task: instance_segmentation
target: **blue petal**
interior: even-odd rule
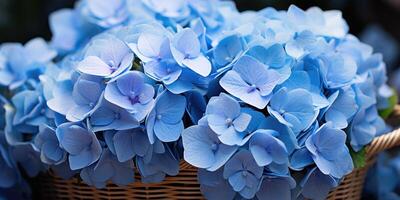
[[[210,61],[204,56],[202,55],[198,56],[198,57],[190,59],[186,58],[187,59],[182,60],[182,64],[195,72],[200,75],[204,77],[206,77],[211,73],[212,67]]]
[[[175,124],[168,124],[161,121],[156,121],[154,125],[154,132],[158,139],[159,139],[164,142],[170,142],[178,140],[184,128],[183,121],[181,121]]]
[[[337,187],[338,184],[336,180],[330,176],[329,175],[325,175],[318,170],[317,168],[313,168],[313,169],[309,171],[305,178],[301,181],[300,185],[304,188],[302,188],[302,193],[304,197],[312,199],[325,199],[332,188]]]
[[[220,83],[221,87],[234,96],[237,97],[243,101],[247,103],[260,109],[263,109],[268,104],[270,97],[268,96],[261,96],[259,92],[256,91],[258,90],[252,90],[254,91],[249,90],[250,86],[246,83],[236,71],[231,70],[226,73],[221,79],[219,83]]]
[[[257,130],[251,137],[249,142],[249,146],[250,150],[256,161],[259,166],[265,166],[273,162],[279,164],[283,164],[288,162],[288,154],[285,146],[283,142],[273,137],[274,131],[270,130]]]
[[[265,177],[263,181],[259,190],[256,195],[259,199],[273,200],[278,199],[287,200],[291,200],[291,191],[295,186],[296,182],[295,181],[292,177]]]

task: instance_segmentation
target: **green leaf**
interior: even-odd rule
[[[395,90],[392,87],[393,94],[389,99],[389,107],[385,109],[381,110],[379,110],[379,112],[380,116],[384,119],[387,119],[393,111],[396,104],[397,104],[398,100],[398,96]]]
[[[360,151],[356,152],[351,148],[349,148],[350,150],[350,152],[353,162],[355,168],[360,168],[365,167],[366,163],[366,149],[364,146]]]

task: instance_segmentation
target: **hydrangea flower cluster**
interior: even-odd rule
[[[378,155],[377,161],[373,167],[369,170],[367,175],[366,182],[363,195],[371,197],[380,200],[400,199],[400,195],[398,190],[399,184],[399,180],[396,178],[399,177],[400,162],[400,158],[397,151],[391,151],[389,152],[383,152]]]
[[[29,176],[36,176],[40,171],[50,168],[65,179],[78,174],[85,183],[101,188],[111,181],[119,186],[134,182],[135,169],[140,172],[142,182],[161,182],[167,175],[172,176],[179,174],[179,162],[183,159],[199,169],[198,178],[204,196],[209,199],[261,199],[322,198],[354,168],[350,150],[358,152],[376,136],[385,132],[385,124],[376,111],[389,106],[388,99],[392,94],[386,83],[385,65],[380,54],[374,54],[371,48],[349,34],[347,25],[338,11],[322,11],[316,7],[304,11],[292,5],[287,11],[279,11],[269,8],[260,11],[238,12],[233,2],[212,0],[202,1],[188,0],[159,1],[155,0],[80,0],[74,8],[57,11],[50,16],[50,26],[54,36],[48,44],[43,39],[34,39],[23,46],[18,44],[3,44],[0,49],[0,81],[3,95],[4,133],[0,133],[0,168],[11,171],[0,178],[0,187],[10,187],[23,182],[15,169],[20,165]]]

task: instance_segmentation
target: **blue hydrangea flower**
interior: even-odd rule
[[[10,154],[10,150],[9,146],[6,141],[3,133],[0,133],[0,169],[2,172],[0,175],[0,188],[8,188],[13,186],[18,182],[19,176],[19,175],[14,162]]]
[[[179,159],[176,153],[173,152],[173,150],[166,146],[164,153],[158,153],[154,152],[148,162],[145,158],[139,157],[136,158],[137,167],[142,177],[142,182],[147,183],[155,183],[163,181],[166,175],[167,174],[171,176],[176,176],[179,172]]]
[[[310,165],[314,164],[314,161],[311,154],[304,145],[295,150],[290,156],[290,168],[295,170],[300,171],[304,169],[306,167]]]
[[[154,89],[152,85],[144,83],[144,74],[137,72],[133,71],[122,74],[112,81],[108,83],[104,93],[104,98],[110,102],[122,108],[126,109],[135,116],[138,121],[142,121],[150,111],[153,106],[154,102]]]
[[[182,21],[190,15],[190,9],[188,5],[188,1],[183,0],[179,0],[171,2],[166,2],[158,0],[142,0],[145,6],[161,18],[162,21],[168,21],[168,19],[172,19],[178,22]]]
[[[204,56],[201,50],[200,42],[196,34],[193,30],[189,28],[185,28],[177,33],[174,37],[171,42],[171,51],[174,58],[177,63],[181,66],[186,67],[192,70],[198,74],[204,77],[208,76],[211,72],[212,68],[210,61]]]
[[[304,69],[304,62],[299,62],[294,66],[299,69],[293,71],[288,79],[278,87],[284,87],[289,90],[298,89],[300,88],[309,91],[312,96],[313,105],[319,109],[327,107],[330,103],[327,98],[324,94],[324,90],[323,90],[321,78],[317,70],[313,69]]]
[[[167,85],[170,85],[177,81],[180,76],[182,72],[182,68],[174,61],[170,60],[163,60],[159,61],[152,61],[145,64],[144,65],[144,70],[147,75],[155,80],[162,82]]]
[[[188,128],[183,131],[182,135],[182,139],[184,150],[184,159],[189,163],[194,166],[212,171],[214,171],[218,169],[225,164],[232,155],[236,152],[237,148],[236,146],[229,146],[222,143],[218,138],[215,132],[214,132],[208,127],[204,125],[196,125]]]
[[[248,150],[241,150],[234,155],[225,165],[224,168],[223,177],[228,180],[234,191],[239,192],[242,197],[249,199],[253,198],[258,190],[260,186],[261,181],[263,172],[263,167],[259,167]]]
[[[153,144],[155,140],[154,135],[160,140],[164,142],[170,142],[178,140],[184,128],[182,118],[185,111],[186,105],[186,98],[180,95],[175,95],[168,91],[164,90],[157,96],[154,107],[146,119],[146,128],[149,139],[151,144]]]
[[[26,81],[30,79],[38,80],[38,76],[43,72],[45,68],[57,54],[54,50],[50,48],[44,40],[40,38],[35,38],[27,42],[23,47],[21,44],[13,43],[8,43],[1,45],[0,50],[0,85],[6,86],[11,89],[15,89],[20,86]]]
[[[383,133],[386,129],[385,123],[378,113],[376,107],[372,107],[365,110],[361,110],[356,113],[349,127],[348,135],[349,135],[351,147],[356,151],[361,150],[364,146],[368,144],[377,136]]]
[[[304,59],[305,65],[317,67],[321,75],[322,80],[326,88],[333,89],[342,87],[347,86],[353,83],[356,77],[357,68],[357,64],[351,57],[344,54],[338,53],[328,52],[324,53],[314,58],[310,56]]]
[[[372,80],[368,78],[363,80],[365,81],[353,85],[356,97],[356,102],[358,106],[358,110],[349,126],[349,133],[350,143],[352,147],[355,151],[359,151],[362,147],[372,141],[375,136],[382,134],[385,130],[385,124],[381,117],[378,116],[376,105],[376,94],[372,88]]]
[[[345,143],[346,141],[346,136],[345,132],[339,129],[332,128],[330,124],[324,124],[312,135],[306,140],[306,147],[311,154],[313,159],[317,166],[320,171],[324,174],[332,176],[336,178],[340,178],[349,173],[353,170],[353,162],[348,149]]]
[[[303,55],[307,55],[308,53],[313,52],[320,46],[317,45],[322,44],[318,42],[318,38],[310,31],[306,30],[295,34],[292,40],[288,41],[285,45],[285,49],[288,54],[289,55],[296,59],[300,59]]]
[[[91,41],[91,42],[87,48],[84,59],[78,64],[77,68],[80,72],[85,74],[108,78],[114,77],[131,68],[134,57],[133,53],[125,43],[119,39],[114,36],[106,34]]]
[[[37,127],[41,124],[46,122],[46,115],[45,117],[46,107],[45,100],[41,93],[41,87],[37,90],[27,90],[20,92],[13,96],[11,100],[15,108],[15,114],[13,120],[13,124],[16,128],[24,131],[29,133],[33,133],[37,132]]]
[[[280,134],[278,132],[271,130],[260,129],[253,133],[249,141],[249,149],[254,158],[256,162],[259,166],[264,166],[268,165],[272,163],[281,164],[288,164],[288,154],[284,143],[278,139],[273,136]]]
[[[105,86],[104,85],[99,78],[95,78],[87,76],[81,76],[75,83],[73,87],[72,96],[74,103],[74,105],[68,109],[68,111],[66,114],[66,118],[70,121],[74,122],[81,121],[87,117],[93,111],[99,100],[103,92]],[[62,110],[62,108],[58,108],[58,105],[62,107],[67,106],[60,103],[56,103],[53,107],[56,111],[58,110]],[[62,99],[57,99],[60,101],[65,101]],[[61,98],[65,95],[60,95]]]
[[[292,5],[288,8],[287,15],[287,20],[290,24],[292,28],[299,32],[306,30],[312,31],[314,33],[318,35],[339,38],[343,38],[347,33],[349,28],[347,24],[343,18],[341,12],[333,10],[331,11],[323,11],[317,7],[312,7],[305,11],[301,9],[294,5]]]
[[[203,77],[189,68],[179,66],[171,52],[171,43],[172,33],[170,33],[162,27],[155,25],[141,25],[143,29],[137,34],[128,34],[128,45],[135,53],[143,63],[143,68],[146,75],[155,80],[164,83],[166,88],[172,92],[178,94],[199,88],[202,89],[208,87],[208,81]]]
[[[104,149],[98,162],[90,166],[85,168],[80,172],[80,176],[85,183],[94,186],[98,188],[105,188],[107,181],[111,180],[115,184],[122,186],[126,185],[130,183],[134,182],[134,165],[132,160],[127,161],[123,162],[119,162],[115,156],[108,149]]]
[[[243,40],[239,35],[235,34],[226,37],[219,41],[217,45],[213,50],[213,59],[215,63],[219,66],[223,67],[235,61],[244,53],[245,49],[245,44]]]
[[[51,165],[57,165],[63,163],[66,159],[66,153],[60,146],[56,133],[54,129],[48,126],[44,125],[39,127],[39,132],[35,138],[34,140],[34,144],[35,148],[37,148],[40,153],[40,158],[42,162]]]
[[[274,44],[270,46],[256,45],[252,45],[245,54],[252,57],[266,66],[268,67],[266,68],[272,69],[279,73],[280,75],[279,79],[279,83],[283,83],[290,76],[291,72],[291,67],[293,64],[293,59],[289,56],[287,54],[284,48],[281,44]]]
[[[162,29],[163,28],[154,27],[151,32],[145,32],[139,35],[136,43],[129,43],[130,48],[131,48],[144,64],[143,65],[144,72],[150,77],[157,81],[161,81],[165,84],[169,85],[175,82],[180,76],[182,72],[182,68],[177,64],[173,58],[170,48],[170,40],[167,36],[167,32]]]
[[[15,145],[11,147],[11,154],[13,159],[17,166],[18,165],[22,167],[22,168],[26,173],[29,177],[34,177],[38,175],[41,171],[45,171],[46,169],[43,163],[41,162],[39,153],[35,151],[32,145],[30,144],[22,144],[18,145]]]
[[[202,76],[196,73],[188,68],[183,68],[180,76],[176,81],[171,84],[165,86],[168,90],[175,94],[181,94],[185,92],[192,91],[198,91],[203,92],[207,91],[210,82],[212,78],[211,76],[205,77]]]
[[[228,71],[220,80],[220,85],[228,92],[234,96],[240,99],[246,103],[255,107],[261,109],[265,108],[271,98],[273,90],[278,83],[280,79],[280,75],[274,70],[268,68],[268,67],[249,56],[242,56],[238,61],[233,67],[233,70]]]
[[[338,186],[339,181],[333,177],[329,175],[322,173],[319,169],[315,167],[310,170],[309,171],[300,183],[301,188],[302,186],[301,192],[302,196],[306,198],[313,199],[322,199],[326,198],[328,194],[332,189],[333,188]]]
[[[83,16],[85,16],[87,20],[101,27],[105,28],[109,28],[114,26],[119,25],[125,22],[129,19],[129,13],[127,7],[127,0],[113,0],[109,1],[93,0],[86,0],[81,2],[79,9]]]
[[[50,45],[58,51],[59,55],[64,55],[73,52],[81,47],[85,45],[88,39],[95,34],[99,33],[101,30],[95,25],[88,23],[80,13],[78,9],[69,9],[65,8],[54,12],[50,14],[49,19],[49,24],[52,35]]]
[[[37,86],[34,90],[23,90],[15,95],[11,98],[12,104],[8,104],[4,106],[5,112],[6,110],[5,117],[6,122],[5,131],[5,136],[8,143],[14,145],[21,144],[25,144],[31,142],[34,136],[38,133],[39,129],[39,125],[43,124],[52,123],[52,113],[46,106],[41,87]]]
[[[318,115],[319,111],[313,105],[312,95],[307,91],[303,89],[296,89],[288,91],[286,88],[282,88],[274,94],[268,107],[268,112],[280,122],[288,126],[296,133],[297,133],[310,127],[315,120]]]
[[[0,186],[15,188],[25,185],[17,169],[19,165],[30,177],[49,167],[65,179],[80,174],[85,183],[103,188],[110,181],[123,186],[134,181],[134,161],[144,183],[161,182],[168,175],[178,175],[181,157],[199,169],[198,175],[201,192],[209,199],[284,199],[323,198],[354,167],[347,145],[357,152],[385,130],[385,124],[377,109],[387,108],[392,93],[388,86],[385,67],[380,54],[374,54],[372,49],[348,33],[348,28],[339,11],[323,11],[315,7],[304,11],[294,6],[283,12],[270,8],[253,12],[239,12],[232,2],[184,0],[165,1],[159,0],[110,0],[80,0],[73,9],[65,9],[51,15],[50,24],[53,35],[50,48],[43,39],[35,39],[25,44],[5,44],[0,46],[0,81],[8,100],[0,99],[0,113],[5,115],[0,122],[0,156],[0,169],[8,174],[0,176]],[[57,64],[51,63],[57,55]]]
[[[102,152],[101,146],[95,134],[91,131],[83,127],[78,124],[72,123],[65,123],[57,127],[56,132],[57,137],[61,147],[69,154],[68,159],[70,166],[72,170],[82,169],[94,163],[99,159]]]
[[[259,129],[266,129],[275,131],[277,134],[273,136],[275,137],[284,143],[286,150],[288,154],[291,154],[294,150],[299,148],[299,145],[295,134],[290,127],[286,126],[286,125],[279,122],[278,120],[271,116],[269,116],[265,118],[265,119],[262,123],[258,128]]]
[[[207,121],[210,128],[217,134],[219,139],[224,143],[228,145],[237,145],[242,144],[244,137],[248,134],[244,132],[247,128],[250,123],[251,119],[251,115],[243,112],[238,102],[234,99],[225,93],[221,93],[218,97],[212,97],[209,102],[207,106],[205,116],[207,117]]]
[[[200,183],[200,189],[202,193],[206,199],[214,200],[223,199],[234,199],[236,193],[232,188],[229,183],[223,176],[223,168],[221,168],[215,172],[211,172],[203,169],[199,169],[197,174],[198,178],[198,182]]]
[[[233,19],[239,15],[239,13],[234,3],[232,2],[208,1],[199,1],[189,0],[189,5],[192,10],[192,14],[196,19],[191,20],[192,24],[197,21],[203,24],[206,37],[211,38],[212,41],[214,41],[219,37],[227,34],[221,32],[231,29],[234,23],[232,19]]]
[[[377,157],[377,161],[375,165],[369,170],[365,181],[364,194],[368,195],[374,198],[385,200],[396,199],[400,197],[396,191],[398,183],[398,179],[397,179],[399,172],[398,170],[400,166],[400,158],[397,153],[395,158],[387,152],[381,152]]]
[[[259,199],[273,200],[278,199],[287,200],[291,200],[292,198],[291,190],[295,188],[296,184],[296,182],[292,177],[288,176],[281,176],[283,177],[275,176],[265,176],[262,182],[259,190],[256,194],[256,197]]]
[[[326,111],[324,116],[326,121],[330,121],[334,127],[341,129],[345,128],[349,125],[348,124],[357,111],[358,110],[358,106],[356,102],[356,95],[353,89],[349,87],[341,89],[330,96],[328,100],[333,101],[329,107]]]
[[[170,40],[168,32],[161,28],[155,26],[148,30],[143,30],[146,32],[140,33],[137,37],[137,41],[128,43],[129,47],[132,49],[142,62],[148,63],[152,61],[159,61],[169,59],[173,59],[172,54],[170,48]]]
[[[108,134],[108,136],[111,141],[106,143],[109,145],[112,145],[113,150],[109,149],[113,152],[114,151],[118,159],[118,161],[123,162],[130,160],[136,155],[144,157],[149,150],[151,145],[148,140],[147,134],[144,129],[142,127],[134,129],[119,131],[112,133],[108,132],[103,134]]]
[[[139,127],[139,123],[133,114],[128,111],[105,100],[103,96],[101,96],[100,101],[88,117],[88,124],[90,128],[95,132],[109,130],[126,130],[134,128]]]
[[[73,97],[74,83],[70,80],[65,80],[63,81],[59,81],[55,83],[52,88],[52,96],[51,98],[47,100],[47,106],[52,110],[55,112],[60,114],[66,116],[68,112],[71,108],[75,106],[75,103]]]

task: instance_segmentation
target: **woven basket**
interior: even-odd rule
[[[97,189],[81,182],[76,178],[68,180],[64,180],[51,174],[41,175],[35,183],[34,187],[39,189],[40,194],[36,194],[41,199],[83,199],[87,200],[98,199],[108,199],[112,200],[121,199],[177,199],[187,200],[192,199],[204,199],[201,194],[197,180],[197,169],[185,162],[181,162],[179,175],[172,177],[167,177],[163,182],[155,184],[145,184],[138,182],[133,183],[127,186],[121,187],[110,183],[105,189]],[[367,163],[365,167],[356,169],[344,178],[339,187],[330,193],[327,199],[332,200],[356,200],[360,199],[364,181],[368,168],[374,164],[376,154],[382,151],[396,146],[400,146],[400,128],[391,133],[375,138],[367,148]],[[389,122],[400,122],[392,119],[400,119],[400,106],[398,105],[393,113]],[[140,180],[139,175],[135,179]]]

